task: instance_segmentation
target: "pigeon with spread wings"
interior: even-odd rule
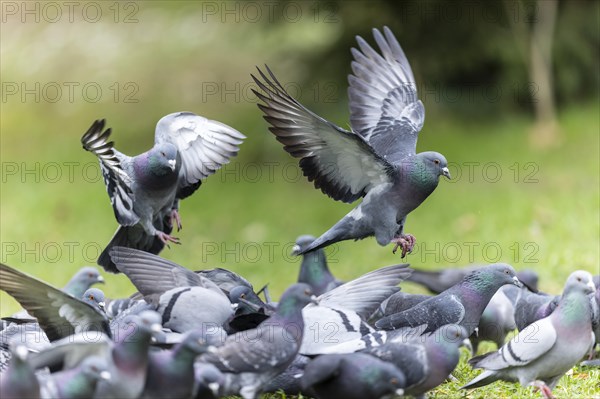
[[[105,183],[116,218],[120,226],[105,250],[101,254],[97,262],[108,272],[119,273],[109,254],[109,250],[114,246],[124,246],[158,254],[168,242],[179,243],[178,239],[170,235],[175,221],[178,230],[182,228],[178,212],[179,200],[190,196],[200,185],[202,180],[212,174],[236,155],[245,136],[227,125],[187,112],[178,112],[166,116],[159,120],[156,127],[154,147],[138,156],[130,157],[114,149],[114,143],[108,140],[112,129],[105,129],[105,120],[96,120],[81,139],[83,148],[98,156]]]
[[[416,153],[417,136],[424,122],[424,106],[417,96],[416,84],[409,64],[398,42],[386,26],[382,33],[376,29],[372,30],[381,53],[377,53],[364,39],[357,37],[360,50],[352,49],[353,60],[352,65],[353,74],[349,75],[349,88],[351,132],[343,129],[311,112],[290,96],[267,66],[267,74],[258,68],[260,79],[252,76],[260,90],[254,92],[262,102],[258,104],[270,126],[270,130],[284,146],[285,151],[300,159],[299,164],[305,175],[316,187],[335,200],[351,203],[362,197],[363,201],[330,229],[298,253],[305,253],[344,240],[374,236],[380,245],[395,244],[394,251],[401,246],[403,258],[414,247],[415,237],[403,232],[407,215],[421,204],[437,187],[440,175],[450,178],[446,157],[436,152]]]

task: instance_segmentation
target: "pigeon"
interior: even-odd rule
[[[27,362],[27,358],[29,353],[27,347],[21,344],[16,344],[10,347],[12,355],[7,369],[0,374],[0,398],[5,399],[19,398],[40,399],[40,386],[32,368]]]
[[[199,358],[201,362],[212,364],[225,374],[226,382],[224,390],[225,395],[240,395],[245,399],[254,398],[261,392],[264,384],[286,369],[291,364],[299,350],[303,335],[304,327],[302,308],[316,299],[309,286],[301,283],[297,283],[288,288],[284,293],[273,316],[263,322],[258,328],[241,332],[228,336],[224,344],[216,349],[213,353],[206,353]]]
[[[406,280],[421,285],[428,289],[432,294],[438,294],[458,283],[467,275],[485,265],[470,265],[462,268],[451,267],[435,270],[424,270],[413,267],[414,273]],[[525,269],[517,272],[517,276],[521,282],[533,291],[537,291],[539,276],[532,270]]]
[[[403,373],[392,364],[369,354],[361,353],[353,353],[351,354],[335,354],[319,356],[306,365],[301,382],[304,393],[319,399],[335,399],[339,398],[350,399],[377,399],[397,395],[404,395],[405,377]]]
[[[556,308],[560,300],[560,296],[549,295],[542,293],[534,293],[524,288],[520,292],[515,303],[514,316],[516,325],[519,331],[521,331],[534,322],[550,315]]]
[[[389,28],[384,27],[383,34],[375,28],[373,34],[382,54],[378,54],[364,39],[356,37],[360,50],[352,49],[354,60],[351,65],[353,72],[349,77],[350,120],[351,130],[345,130],[311,112],[290,96],[267,66],[268,77],[258,68],[261,80],[251,75],[261,92],[252,90],[262,103],[258,104],[272,132],[292,156],[300,159],[299,164],[305,175],[322,192],[335,200],[351,203],[362,197],[363,201],[326,232],[298,253],[302,254],[340,241],[374,236],[380,246],[395,243],[393,253],[402,246],[402,257],[412,250],[416,242],[414,236],[403,232],[407,215],[421,204],[437,187],[441,175],[450,178],[447,160],[442,154],[429,151],[416,154],[417,136],[424,123],[424,105],[418,98],[415,80],[407,59],[398,42]]]
[[[222,389],[225,384],[225,376],[215,365],[199,362],[194,363],[195,381],[192,398],[197,399],[217,399],[223,396]]]
[[[16,270],[5,264],[0,264],[0,289],[6,292],[18,301],[25,310],[36,318],[50,341],[58,340],[78,332],[89,331],[99,331],[111,335],[108,319],[102,310],[104,299],[104,294],[96,288],[90,288],[84,295],[85,301],[78,299],[31,276]]]
[[[392,363],[403,372],[406,378],[405,394],[417,397],[423,395],[428,391],[443,383],[457,365],[460,359],[459,347],[464,346],[470,348],[467,332],[462,326],[450,324],[441,327],[432,334],[395,341],[391,341],[382,345],[366,349],[361,352],[376,356],[382,360]]]
[[[221,326],[233,316],[233,309],[227,296],[216,284],[201,275],[160,257],[143,251],[130,248],[116,246],[111,249],[112,259],[119,271],[125,273],[143,296],[146,302],[154,304],[157,310],[162,316],[162,326],[180,333],[200,329],[214,328],[215,334],[221,334]]]
[[[42,378],[40,390],[42,398],[63,399],[87,399],[93,396],[99,381],[110,381],[111,375],[107,368],[107,363],[100,357],[96,356],[86,357],[80,365],[74,368],[58,372]]]
[[[147,399],[155,398],[160,399],[167,397],[174,399],[180,398],[185,399],[189,398],[192,394],[195,380],[194,363],[196,357],[214,349],[207,340],[202,330],[198,330],[190,332],[186,335],[182,342],[177,345],[171,350],[167,350],[150,353],[145,387],[141,397]]]
[[[461,389],[477,388],[499,380],[518,382],[523,386],[537,386],[546,398],[552,397],[552,391],[561,377],[587,354],[594,340],[590,319],[591,313],[588,295],[595,289],[590,272],[579,270],[572,273],[567,280],[559,305],[551,315],[535,322],[526,328],[497,351],[472,358],[469,362],[474,368],[481,368],[485,370]]]
[[[87,266],[80,269],[68,282],[62,290],[67,293],[77,298],[81,298],[84,292],[90,288],[94,284],[100,283],[104,284],[105,280],[94,267]]]
[[[223,268],[213,268],[215,269],[203,270],[194,271],[201,276],[210,280],[218,286],[222,290],[225,292],[230,292],[234,287],[241,286],[245,286],[253,289],[253,285],[244,278],[238,274]]]
[[[160,317],[155,311],[145,311],[137,315],[128,315],[121,322],[118,330],[113,334],[115,341],[111,340],[106,334],[92,335],[85,333],[79,333],[53,343],[52,347],[31,356],[31,363],[34,368],[48,367],[53,370],[58,368],[68,370],[77,367],[87,358],[91,356],[98,356],[106,361],[112,378],[107,381],[102,379],[96,387],[95,398],[135,399],[139,397],[143,390],[146,378],[148,363],[148,352],[153,335],[161,331]]]
[[[179,231],[181,223],[178,211],[179,201],[193,194],[201,186],[201,181],[229,162],[239,152],[239,146],[245,138],[240,132],[220,122],[210,120],[189,112],[177,112],[165,116],[159,120],[156,126],[154,147],[138,156],[130,157],[114,149],[114,143],[109,140],[111,129],[105,129],[105,120],[96,120],[81,138],[82,148],[95,154],[99,159],[104,180],[115,216],[120,226],[104,251],[100,255],[98,262],[106,271],[113,273],[119,272],[109,257],[109,249],[117,245],[144,250],[157,255],[167,243],[179,243],[179,239],[170,235],[175,221]]]
[[[459,283],[437,295],[430,298],[405,311],[381,318],[374,325],[379,329],[394,329],[404,327],[417,327],[426,323],[425,333],[433,332],[445,324],[458,324],[464,327],[469,335],[473,333],[485,308],[492,297],[501,286],[508,284],[521,285],[512,266],[507,264],[497,263],[478,269],[469,274]]]
[[[301,378],[304,372],[305,367],[310,361],[310,357],[298,354],[292,363],[288,367],[287,369],[268,382],[263,388],[263,391],[268,393],[270,392],[274,393],[282,390],[286,395],[298,396],[302,391],[301,382]]]
[[[234,316],[228,323],[229,329],[233,332],[239,332],[258,327],[261,323],[276,311],[276,305],[264,303],[258,295],[249,287],[242,285],[233,288],[229,294],[229,298],[233,306],[237,306]]]
[[[328,347],[357,339],[375,330],[365,320],[380,306],[381,302],[400,289],[396,286],[410,276],[411,270],[406,263],[382,268],[375,270],[325,293],[318,297],[318,304],[310,304],[303,309],[303,314],[305,325],[305,331],[300,353],[304,355],[315,355],[323,353]]]
[[[304,253],[297,282],[309,284],[317,296],[322,294],[343,284],[344,283],[334,277],[329,270],[324,250],[318,249],[313,251]],[[303,252],[303,248],[309,245],[315,240],[315,236],[303,235],[297,239],[292,253],[299,253]]]

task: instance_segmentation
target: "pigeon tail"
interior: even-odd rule
[[[334,243],[351,239],[357,240],[365,238],[370,235],[367,233],[360,234],[355,224],[356,220],[350,216],[345,216],[332,227],[311,243],[299,251],[295,252],[296,255],[302,255],[315,250],[326,247]]]
[[[112,248],[116,246],[138,249],[154,254],[158,254],[164,248],[165,244],[156,236],[151,236],[146,233],[141,226],[136,225],[134,226],[120,226],[109,243],[99,256],[97,264],[103,267],[108,272],[118,274],[120,272],[111,258],[109,253]],[[172,227],[165,225],[165,233],[170,234]]]
[[[495,371],[488,370],[490,371],[485,371],[463,386],[459,389],[471,389],[481,387],[489,384],[499,379]]]

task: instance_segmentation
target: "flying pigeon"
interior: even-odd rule
[[[241,332],[228,336],[224,344],[216,349],[213,353],[208,353],[201,356],[200,361],[214,365],[225,374],[226,379],[225,390],[226,395],[240,394],[245,399],[254,398],[260,393],[264,384],[286,369],[292,363],[298,352],[302,340],[304,328],[304,322],[301,309],[315,299],[310,287],[305,284],[297,283],[288,288],[284,293],[273,316],[263,322],[258,328]]]
[[[179,200],[186,198],[197,190],[202,180],[214,173],[236,155],[245,136],[225,124],[207,119],[189,112],[177,112],[161,118],[156,126],[154,147],[138,156],[130,157],[117,151],[109,140],[111,129],[105,129],[105,120],[96,120],[82,137],[81,141],[84,149],[98,156],[108,194],[117,220],[120,226],[108,245],[97,261],[107,272],[118,273],[107,252],[116,245],[135,248],[157,254],[170,242],[179,243],[179,239],[170,235],[175,221],[178,230],[182,228],[179,214]]]
[[[301,382],[304,394],[321,399],[334,399],[338,398],[351,399],[359,399],[391,397],[395,395],[404,395],[405,377],[403,373],[392,364],[369,354],[361,353],[353,353],[351,354],[335,354],[319,356],[306,365]]]
[[[512,266],[507,264],[497,263],[478,269],[467,275],[462,281],[445,291],[422,302],[407,310],[381,318],[375,324],[378,329],[395,329],[403,327],[417,327],[426,323],[425,333],[432,332],[446,324],[458,324],[465,328],[470,336],[479,324],[480,318],[489,301],[499,288],[508,284],[521,285]]]
[[[351,65],[354,74],[349,75],[350,131],[343,129],[313,113],[291,97],[267,66],[268,77],[258,68],[261,80],[251,75],[261,91],[253,91],[262,102],[257,105],[264,113],[265,120],[271,125],[270,130],[284,146],[286,151],[298,159],[305,176],[324,193],[335,200],[351,203],[362,197],[363,201],[326,232],[298,253],[305,253],[344,240],[375,237],[379,245],[395,244],[394,251],[402,246],[402,258],[414,247],[415,237],[403,232],[407,215],[421,204],[437,187],[440,175],[450,178],[446,157],[436,152],[416,153],[417,136],[424,123],[424,105],[418,98],[415,80],[407,59],[398,42],[389,28],[384,27],[383,36],[377,28],[372,31],[382,55],[378,54],[364,39],[356,36],[360,50],[352,49],[354,60]]]
[[[305,235],[298,237],[292,253],[304,253],[302,259],[298,278],[298,282],[309,284],[317,296],[322,294],[343,284],[343,282],[335,278],[331,273],[328,267],[325,253],[323,249],[319,249],[308,252],[303,252],[304,248],[310,245],[315,240],[315,236]]]
[[[552,397],[552,391],[561,377],[587,354],[595,341],[590,321],[591,313],[588,294],[596,290],[589,272],[579,270],[572,273],[567,280],[564,291],[558,306],[550,316],[539,320],[530,325],[497,351],[473,358],[468,362],[475,368],[481,368],[485,371],[461,388],[466,389],[484,386],[498,380],[518,382],[523,386],[537,386],[546,398]]]

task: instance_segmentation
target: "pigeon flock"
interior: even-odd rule
[[[402,259],[414,249],[415,237],[404,232],[406,217],[436,189],[441,176],[450,178],[446,158],[438,152],[416,153],[417,136],[424,122],[424,106],[417,96],[415,80],[407,58],[390,29],[372,30],[379,52],[358,36],[349,77],[350,130],[345,130],[311,112],[289,95],[267,66],[254,77],[259,106],[275,137],[298,162],[308,180],[330,197],[350,204],[363,196],[363,201],[321,236],[300,235],[292,252],[302,258],[297,280],[274,302],[265,286],[257,291],[246,278],[222,267],[195,271],[158,256],[164,246],[181,243],[171,232],[182,227],[178,202],[193,194],[205,179],[236,156],[245,136],[227,125],[184,111],[168,115],[157,122],[154,148],[132,158],[115,150],[104,120],[96,120],[81,139],[83,148],[98,156],[106,187],[119,227],[97,261],[107,272],[124,274],[138,290],[124,298],[108,298],[94,285],[105,281],[94,267],[82,267],[61,290],[5,264],[0,264],[0,289],[15,298],[24,309],[3,319],[0,328],[0,399],[13,398],[182,398],[206,399],[238,395],[248,399],[275,392],[322,399],[420,397],[453,377],[463,346],[470,352],[470,366],[483,371],[461,389],[474,389],[501,380],[533,387],[548,399],[561,377],[577,364],[600,367],[594,351],[600,343],[600,278],[580,269],[570,274],[561,295],[551,295],[538,291],[538,274],[502,263],[423,271],[401,264],[378,268],[349,282],[340,281],[330,272],[323,247],[340,241],[374,236],[379,245],[394,244],[393,253],[400,247]],[[408,294],[398,286],[406,280],[424,286],[432,295]],[[481,341],[495,342],[499,350],[475,356]]]

